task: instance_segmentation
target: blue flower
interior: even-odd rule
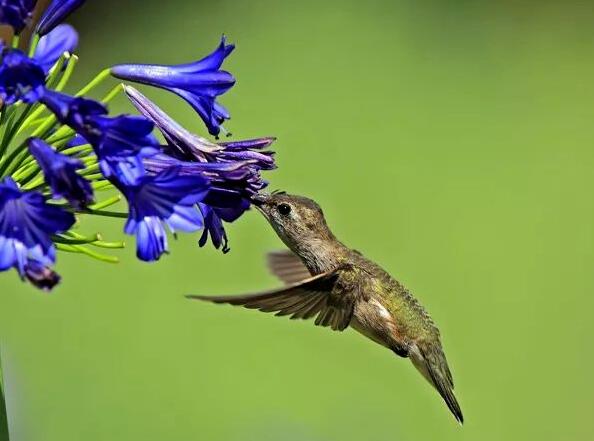
[[[50,289],[58,282],[59,278],[50,268],[55,262],[55,246],[51,239],[52,235],[67,231],[76,221],[73,215],[58,207],[47,204],[42,194],[34,191],[22,192],[11,178],[5,178],[0,184],[0,272],[14,267],[23,279],[26,278],[36,286],[45,289]]]
[[[95,117],[107,115],[108,111],[104,105],[94,100],[81,97],[75,97],[51,90],[46,90],[40,101],[50,109],[61,123],[69,126],[74,130],[84,136],[89,133],[93,136],[93,121]]]
[[[167,152],[176,158],[189,161],[208,162],[248,161],[253,166],[259,169],[269,170],[276,168],[273,156],[275,152],[261,150],[270,146],[277,138],[269,137],[240,141],[213,143],[188,131],[168,115],[154,103],[136,89],[130,86],[125,86],[124,90],[130,100],[140,113],[153,122],[163,135],[169,146]]]
[[[71,127],[92,145],[99,160],[101,170],[105,177],[118,180],[125,184],[132,184],[144,174],[142,159],[153,155],[159,152],[159,144],[152,132],[154,126],[152,122],[141,116],[122,115],[115,117],[107,117],[107,109],[101,104],[95,101],[78,97],[73,97],[53,91],[47,91],[41,100],[56,116],[62,123]]]
[[[145,261],[154,261],[159,259],[162,254],[168,251],[167,237],[164,224],[172,231],[194,232],[202,228],[204,224],[202,215],[195,205],[204,198],[208,191],[208,181],[200,176],[180,176],[177,168],[172,167],[154,176],[142,176],[135,186],[124,186],[120,188],[128,201],[129,207],[129,216],[124,230],[127,234],[136,235],[138,258]]]
[[[210,235],[213,245],[217,250],[222,246],[223,253],[227,253],[230,249],[228,246],[228,239],[221,219],[217,214],[214,208],[202,203],[198,205],[204,217],[204,230],[199,240],[199,246],[202,247],[206,244],[209,236]]]
[[[57,152],[50,146],[40,139],[33,138],[28,141],[29,146],[29,150],[36,160],[44,173],[45,180],[50,187],[55,198],[65,198],[75,210],[79,210],[93,203],[94,200],[92,187],[88,181],[77,173],[77,170],[84,168],[82,161]]]
[[[0,24],[6,24],[12,26],[14,29],[15,34],[19,35],[29,22],[32,16],[32,12],[35,6],[37,0],[0,0]]]
[[[202,59],[192,63],[174,66],[141,64],[124,64],[115,66],[111,68],[112,75],[118,78],[141,83],[165,89],[177,94],[189,103],[201,117],[212,135],[219,135],[221,128],[221,124],[230,117],[226,109],[216,102],[216,98],[229,90],[235,83],[234,77],[228,72],[220,70],[222,63],[234,48],[234,45],[227,45],[223,36],[219,46],[214,52]]]
[[[16,49],[6,49],[4,54],[0,68],[0,97],[5,103],[10,105],[19,100],[29,103],[37,101],[44,94],[45,74],[41,66],[34,60],[28,57],[22,52]]]
[[[48,34],[40,38],[33,57],[42,68],[46,74],[58,60],[63,53],[67,52],[72,53],[76,48],[78,44],[78,34],[72,26],[65,24],[58,26]]]
[[[85,0],[53,0],[52,2],[46,10],[37,26],[36,31],[40,36],[46,35],[47,34],[58,25],[71,13],[85,2]]]
[[[89,142],[82,135],[78,134],[76,134],[66,145],[68,148],[73,147],[81,146],[82,145],[89,144]]]
[[[99,133],[99,137],[84,135],[91,142],[98,157],[102,173],[107,178],[117,179],[124,184],[134,184],[136,180],[144,175],[144,170],[142,159],[156,154],[160,151],[158,141],[152,134],[153,124],[144,117],[133,115],[121,115],[116,117],[99,116],[93,119],[94,129]]]
[[[182,174],[204,173],[214,182],[224,183],[225,188],[235,187],[238,192],[252,194],[265,187],[265,183],[260,177],[259,170],[269,170],[276,167],[273,156],[275,152],[262,150],[274,143],[275,138],[271,137],[224,143],[215,144],[188,131],[137,90],[127,85],[125,91],[128,97],[141,114],[153,122],[163,135],[168,144],[165,150],[166,155],[157,155],[144,162],[147,169],[157,172],[171,165],[180,166]]]
[[[250,197],[268,184],[260,177],[260,170],[267,170],[275,168],[273,152],[264,150],[274,142],[275,138],[271,137],[215,144],[188,131],[171,118],[161,109],[133,87],[126,86],[125,91],[134,106],[160,130],[168,144],[162,153],[143,159],[144,167],[150,173],[159,173],[171,167],[176,167],[181,175],[195,176],[200,175],[207,177],[210,182],[210,188],[200,208],[204,217],[205,229],[199,243],[202,247],[210,236],[214,246],[219,249],[222,245],[224,253],[229,250],[223,222],[233,222],[250,208]]]

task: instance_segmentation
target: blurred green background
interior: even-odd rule
[[[178,63],[194,60],[214,49],[222,32],[238,47],[225,66],[239,78],[236,87],[221,100],[234,116],[227,126],[236,139],[276,134],[279,170],[267,174],[272,187],[317,198],[339,238],[376,260],[411,288],[439,324],[467,423],[459,428],[440,399],[410,364],[349,330],[342,334],[241,309],[185,301],[184,293],[218,294],[260,290],[280,285],[265,270],[263,255],[283,246],[259,215],[252,211],[228,228],[232,250],[228,255],[196,246],[197,236],[182,236],[158,265],[136,262],[133,245],[121,254],[121,264],[109,265],[69,255],[58,256],[64,283],[50,296],[21,283],[14,272],[0,275],[0,336],[13,440],[183,440],[194,439],[239,441],[458,440],[582,440],[594,438],[593,321],[594,285],[594,7],[587,2],[355,1],[126,1],[89,1],[71,20],[81,32],[80,61],[73,90],[104,66],[127,61]],[[185,102],[164,92],[142,89],[190,129],[205,135],[203,125]],[[121,222],[86,219],[85,232],[101,231],[107,239],[121,238]],[[119,112],[132,110],[122,98],[111,107]]]

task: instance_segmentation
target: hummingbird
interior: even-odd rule
[[[439,393],[458,422],[463,424],[463,414],[454,393],[454,383],[440,340],[440,332],[430,316],[408,289],[378,265],[338,240],[328,226],[321,208],[312,199],[282,192],[262,193],[253,196],[252,203],[263,215],[289,250],[269,253],[267,261],[270,271],[286,284],[283,288],[259,293],[230,296],[212,296],[192,295],[187,298],[241,306],[295,319],[315,319],[315,325],[329,328],[341,332],[350,327],[401,357],[409,358],[414,366]]]

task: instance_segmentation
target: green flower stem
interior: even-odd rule
[[[114,189],[114,186],[108,181],[96,181],[91,183],[91,185],[94,191],[103,191],[110,190]]]
[[[78,253],[84,254],[88,256],[104,262],[111,263],[118,263],[119,259],[114,256],[105,255],[91,250],[81,245],[76,245],[57,243],[56,246],[57,249],[63,251]]]
[[[52,127],[56,122],[56,117],[52,114],[39,126],[35,130],[31,135],[33,137],[44,137],[44,134],[52,129]]]
[[[72,58],[67,54],[63,54],[58,60],[52,68],[49,73],[48,77],[46,81],[46,86],[48,89],[52,89],[56,87],[60,80],[64,71],[64,64],[68,61],[69,64]]]
[[[15,116],[15,112],[13,107],[4,107],[0,116],[0,135],[3,140],[9,128],[12,124],[12,122]],[[8,144],[0,143],[0,165],[4,155],[8,147]]]
[[[67,55],[62,55],[51,70],[46,81],[47,87],[52,88],[61,83],[60,78],[63,78],[68,74],[68,79],[72,73],[72,70],[76,64],[78,57]],[[21,133],[24,129],[30,128],[32,121],[36,120],[47,108],[43,105],[39,105],[31,115],[18,126],[17,135]],[[63,67],[68,59],[67,71],[70,70],[69,74],[66,72],[60,77],[63,71]],[[77,59],[73,61],[74,57]]]
[[[123,84],[124,83],[120,83],[113,88],[105,95],[101,101],[102,103],[106,104],[108,103],[120,93],[124,91]]]
[[[29,50],[29,57],[33,57],[40,39],[39,35],[36,33],[35,32],[31,40]]]
[[[100,236],[96,233],[94,236],[88,237],[81,236],[80,238],[68,237],[64,235],[56,235],[52,237],[53,241],[56,243],[75,245],[85,244],[89,244],[100,240]]]
[[[121,249],[125,248],[125,243],[124,241],[112,242],[96,241],[92,243],[91,244],[91,245],[99,248],[110,249]]]
[[[35,163],[31,163],[26,167],[22,167],[16,172],[11,175],[14,180],[23,184],[27,182],[35,176],[40,170],[39,166]]]
[[[28,115],[31,111],[34,105],[27,105],[21,113],[18,118],[14,123],[8,125],[3,135],[2,140],[0,147],[0,151],[6,151],[12,140],[17,133],[19,128],[23,123],[26,119]]]
[[[104,180],[104,177],[102,173],[94,173],[90,174],[87,174],[83,176],[89,181],[95,181]]]
[[[71,55],[68,60],[68,64],[62,76],[55,89],[58,91],[62,91],[66,85],[72,75],[75,68],[78,62],[78,57],[75,55]]]
[[[23,160],[28,157],[28,153],[27,146],[25,142],[23,142],[14,150],[7,156],[5,161],[0,167],[0,177],[10,175],[19,168]]]
[[[96,203],[90,206],[89,209],[94,210],[100,210],[108,207],[117,203],[121,201],[122,197],[118,193],[118,195],[112,197]]]
[[[125,242],[121,241],[115,242],[105,242],[100,239],[99,240],[91,242],[90,244],[97,247],[109,249],[120,249],[125,247]],[[63,234],[71,237],[75,239],[81,239],[86,238],[78,233],[72,231]],[[98,233],[97,235],[99,238],[101,237]]]
[[[81,176],[86,176],[90,174],[93,174],[99,171],[99,164],[95,163],[79,171],[79,174],[83,175]],[[91,158],[94,159],[96,158]]]
[[[122,218],[127,218],[128,214],[126,213],[116,212],[104,210],[97,210],[87,209],[85,210],[81,210],[80,213],[107,217]]]
[[[61,150],[61,153],[71,156],[80,153],[89,153],[93,150],[90,144],[84,144],[82,145],[76,146]]]
[[[21,164],[19,168],[11,175],[16,178],[21,178],[23,174],[30,170],[30,167],[34,164],[37,166],[36,160],[32,157],[28,156]],[[89,153],[93,150],[89,143],[82,145],[68,148],[62,151],[63,154],[70,155],[74,155],[80,153]]]
[[[39,116],[46,110],[46,106],[40,105],[35,109],[17,130],[17,135],[18,135],[28,128],[32,128],[33,124],[37,126],[37,128],[45,122],[50,118],[50,116],[42,118]]]
[[[12,47],[14,48],[18,48],[20,40],[20,36],[18,35],[14,35],[12,39]]]
[[[81,96],[86,94],[93,89],[102,83],[106,79],[110,76],[110,70],[111,69],[107,68],[102,71],[94,78],[84,87],[76,93],[76,96]]]

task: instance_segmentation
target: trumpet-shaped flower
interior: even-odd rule
[[[14,267],[22,278],[26,278],[40,288],[51,289],[60,278],[50,269],[55,261],[55,247],[50,236],[67,231],[75,222],[74,216],[61,208],[47,204],[42,194],[34,191],[22,192],[11,178],[6,178],[0,184],[0,272]]]
[[[4,24],[12,26],[16,35],[18,35],[24,29],[29,22],[32,16],[32,12],[36,4],[36,0],[0,0],[0,24]]]
[[[95,101],[78,97],[73,97],[54,91],[47,91],[41,101],[53,112],[61,122],[71,127],[92,145],[99,160],[101,170],[105,177],[119,180],[124,184],[132,184],[145,173],[142,164],[142,158],[150,156],[159,152],[159,143],[152,135],[153,123],[142,116],[130,115],[122,115],[115,117],[107,117],[107,111],[103,105]]]
[[[125,228],[126,234],[136,235],[137,247],[137,258],[146,261],[154,261],[159,259],[162,254],[168,251],[167,237],[164,224],[172,231],[193,232],[202,228],[204,224],[202,215],[198,209],[196,204],[204,199],[209,187],[207,180],[199,175],[193,176],[181,176],[177,168],[172,167],[154,176],[144,176],[138,179],[137,184],[130,186],[124,186],[120,188],[128,201],[129,207],[129,215]]]
[[[125,91],[131,101],[140,113],[153,122],[163,135],[168,144],[165,150],[166,155],[158,155],[144,162],[147,168],[159,171],[171,165],[179,165],[184,174],[201,172],[206,174],[215,182],[224,183],[226,188],[235,187],[239,192],[251,194],[258,191],[266,185],[259,175],[260,170],[275,169],[274,152],[263,150],[274,142],[275,138],[271,137],[216,144],[190,132],[175,121],[155,104],[133,87],[127,86]]]
[[[86,0],[53,0],[42,16],[37,26],[36,31],[39,35],[43,36],[49,33],[76,9],[82,5]]]
[[[77,170],[84,168],[82,161],[62,154],[56,151],[50,146],[40,139],[36,138],[29,139],[29,150],[40,166],[44,174],[45,180],[50,187],[55,198],[65,198],[74,209],[79,210],[93,203],[93,191],[89,182],[83,177],[77,173]]]
[[[180,96],[190,104],[203,120],[212,135],[218,135],[221,130],[221,124],[230,117],[226,109],[216,102],[216,98],[229,90],[236,83],[234,78],[230,73],[220,69],[224,59],[234,50],[234,45],[227,45],[223,37],[217,49],[201,60],[191,63],[173,66],[167,65],[135,64],[125,64],[117,65],[111,68],[112,75],[121,79],[141,83],[168,90]]]
[[[15,49],[4,49],[4,54],[0,68],[0,98],[8,105],[12,104],[19,100],[22,100],[29,103],[37,101],[44,94],[45,78],[45,74],[41,66],[34,60],[26,56],[22,51]]]
[[[61,24],[55,28],[48,34],[40,38],[33,57],[45,72],[47,74],[52,67],[65,52],[72,53],[78,45],[78,34],[74,28],[67,24]]]

